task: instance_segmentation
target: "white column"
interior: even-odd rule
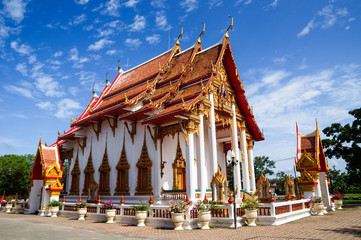
[[[232,114],[233,112],[232,125],[233,130],[232,132],[233,136],[232,137],[232,145],[235,152],[236,157],[236,161],[238,161],[238,163],[240,163],[240,159],[238,145],[238,137],[237,122],[236,117],[235,104],[232,104]],[[235,175],[235,180],[236,188],[238,187],[237,197],[239,198],[240,196],[240,191],[238,190],[242,189],[241,183],[240,168],[240,164],[237,164],[234,170],[235,170],[234,177]]]
[[[243,186],[243,189],[247,191],[248,192],[250,191],[250,187],[248,162],[247,145],[246,138],[246,134],[245,127],[242,126],[241,137],[241,146],[243,154],[242,165]]]
[[[199,168],[200,175],[200,184],[201,192],[200,199],[204,199],[206,193],[207,183],[207,173],[205,161],[205,153],[204,134],[204,121],[203,114],[200,114],[199,117],[200,117],[199,130],[199,142],[200,160],[199,158],[200,164],[199,163],[200,169]]]
[[[319,182],[322,196],[323,202],[325,207],[327,207],[327,210],[334,210],[331,204],[330,203],[330,197],[329,193],[328,184],[326,177],[326,173],[324,172],[319,172]]]
[[[195,201],[195,196],[196,182],[195,180],[197,176],[194,172],[194,136],[193,132],[189,132],[191,133],[188,133],[188,144],[186,148],[187,152],[186,159],[186,191],[189,197],[190,201]]]
[[[254,163],[253,146],[252,141],[248,146],[248,156],[250,164],[251,171],[250,184],[250,189],[253,193],[256,189],[256,181],[255,176]]]
[[[216,134],[215,117],[214,100],[212,92],[209,96],[209,99],[211,103],[210,115],[211,129],[211,140],[212,156],[211,175],[211,179],[217,171],[218,168],[217,163],[218,165],[217,156],[217,151]]]
[[[161,193],[161,172],[161,148],[160,143],[161,145],[161,140],[159,139],[157,139],[157,148],[153,174],[154,178],[153,189],[153,195],[155,196],[159,196]]]

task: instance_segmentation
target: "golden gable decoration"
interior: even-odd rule
[[[314,185],[319,183],[317,181],[309,172],[308,172],[305,170],[301,172],[301,176],[300,178],[299,185],[300,185],[303,192],[307,191],[311,191],[314,192]]]
[[[125,129],[124,127],[123,144],[123,145],[120,158],[116,167],[117,173],[117,184],[116,186],[114,195],[129,195],[129,171],[130,167],[127,159],[125,147]]]
[[[299,161],[297,162],[296,167],[296,168],[298,171],[303,170],[315,170],[319,168],[318,162],[314,159],[304,150],[304,151]]]
[[[135,195],[148,195],[152,193],[153,188],[151,184],[151,175],[152,161],[150,160],[147,148],[146,139],[146,131],[144,128],[144,138],[141,155],[140,156],[136,165],[138,169],[138,174],[136,191]]]
[[[63,173],[59,168],[56,162],[54,161],[52,165],[45,171],[45,176],[43,177],[48,178],[62,178],[63,174]]]

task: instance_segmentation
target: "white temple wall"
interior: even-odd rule
[[[29,212],[31,213],[35,213],[35,211],[39,210],[43,206],[40,206],[41,196],[42,188],[43,184],[43,180],[33,180],[33,185],[31,188],[29,199],[29,203],[30,207]]]

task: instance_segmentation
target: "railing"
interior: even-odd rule
[[[258,210],[258,215],[261,216],[275,216],[279,215],[298,211],[311,208],[307,200],[303,199],[299,200],[289,201],[280,202],[266,203],[261,203],[261,206]]]

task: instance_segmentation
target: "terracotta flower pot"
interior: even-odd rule
[[[135,217],[137,221],[138,225],[136,226],[140,227],[144,227],[145,225],[144,223],[147,217],[147,213],[149,212],[146,211],[135,211]]]
[[[206,230],[210,229],[209,227],[209,223],[211,219],[211,212],[209,211],[199,211],[198,213],[198,217],[199,221],[201,224],[201,229]]]
[[[256,226],[256,222],[255,224],[257,217],[257,209],[246,209],[245,211],[245,215],[248,221],[248,226]]]
[[[183,230],[184,214],[185,213],[174,213],[172,211],[171,215],[171,218],[175,226],[174,230]]]

